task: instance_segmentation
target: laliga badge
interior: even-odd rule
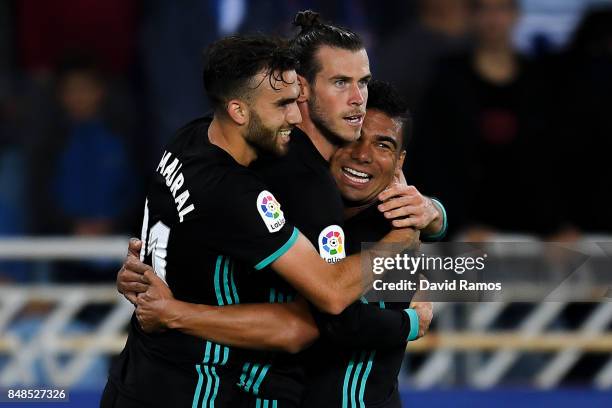
[[[343,229],[337,225],[330,225],[321,231],[318,240],[320,256],[329,263],[335,263],[345,258],[346,257],[345,248],[345,238]]]
[[[257,208],[260,215],[266,226],[271,233],[279,231],[285,223],[284,215],[278,202],[270,192],[264,190],[258,195],[257,202]]]

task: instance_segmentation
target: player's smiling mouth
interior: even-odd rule
[[[362,184],[362,185],[367,183],[371,180],[373,176],[367,173],[348,167],[342,167],[342,171],[344,176],[349,180],[353,182],[353,183]]]
[[[363,112],[355,115],[345,116],[343,119],[351,126],[361,126],[363,122],[364,116]]]
[[[289,141],[290,139],[290,135],[292,131],[292,129],[283,129],[285,130],[280,130],[279,129],[278,134],[281,139],[281,141],[285,143]]]

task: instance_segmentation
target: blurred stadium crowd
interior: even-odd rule
[[[56,0],[52,2],[2,0],[0,10],[0,235],[50,235],[99,236],[115,234],[138,235],[146,179],[166,140],[182,124],[206,111],[200,75],[202,50],[210,41],[229,33],[258,31],[291,34],[291,18],[298,9],[310,8],[320,11],[325,18],[358,30],[368,41],[373,75],[396,84],[410,101],[415,125],[405,169],[407,180],[426,194],[440,198],[448,207],[452,238],[479,240],[498,232],[528,233],[547,239],[572,240],[584,233],[612,232],[609,156],[612,131],[612,5],[608,2],[480,0],[390,0],[292,1],[240,0],[185,0],[180,2],[120,0]],[[65,268],[53,280],[113,279],[115,269],[103,263],[90,263],[88,275]],[[3,280],[23,281],[31,278],[24,266],[5,264],[0,269]],[[537,25],[537,12],[549,17],[565,10],[569,19],[561,31],[552,24]],[[531,15],[534,28],[517,36],[516,25],[527,20]]]
[[[612,1],[547,0],[284,0],[144,0],[0,0],[0,237],[54,235],[89,237],[139,234],[147,177],[158,160],[164,144],[177,128],[208,110],[201,83],[202,50],[212,41],[230,33],[259,31],[289,35],[295,11],[308,8],[319,11],[325,18],[357,30],[367,40],[373,76],[394,83],[409,101],[414,118],[414,134],[409,144],[405,168],[407,180],[425,194],[442,199],[449,213],[449,239],[485,240],[499,233],[527,234],[547,240],[573,241],[593,232],[612,236],[612,167],[609,163],[612,139]],[[114,282],[117,264],[101,261],[45,265],[44,273],[33,263],[0,261],[0,283],[51,282]],[[106,364],[102,362],[87,376],[95,385],[106,378]],[[99,312],[87,309],[82,321],[94,321]],[[34,316],[48,312],[33,306],[26,312]]]

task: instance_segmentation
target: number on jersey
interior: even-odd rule
[[[141,237],[143,244],[140,255],[141,261],[144,261],[145,252],[147,256],[151,255],[153,270],[166,283],[166,264],[167,248],[170,232],[170,228],[161,221],[159,221],[150,228],[147,235],[147,231],[149,220],[148,200],[146,199]],[[145,250],[145,244],[146,246],[146,253]]]

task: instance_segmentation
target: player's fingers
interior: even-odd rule
[[[136,306],[137,304],[137,297],[136,293],[132,292],[124,292],[124,297],[131,303]]]
[[[395,178],[398,180],[398,184],[406,186],[408,185],[403,171],[400,167],[400,169],[396,170]]]
[[[414,196],[398,196],[378,205],[379,211],[383,212],[392,210],[398,208],[411,205],[416,206],[417,202]]]
[[[158,281],[158,280],[162,280],[149,268],[144,272],[143,277],[143,281],[148,284],[160,283]]]
[[[124,291],[121,284],[121,277],[125,270],[124,266],[122,266],[118,272],[117,274],[116,281],[116,286],[119,293],[124,294]]]
[[[129,242],[128,243],[128,255],[131,254],[135,256],[139,257],[142,245],[142,241],[136,238],[130,238]]]
[[[401,188],[401,185],[397,183],[392,183],[391,185],[384,190],[378,195],[378,199],[381,201],[386,201],[386,200],[395,196],[398,195]]]
[[[402,217],[415,216],[413,217],[418,218],[417,211],[419,207],[411,206],[403,206],[393,210],[384,212],[385,218],[390,219],[394,219]]]
[[[125,269],[133,272],[142,274],[146,271],[152,269],[149,265],[142,263],[139,258],[132,255],[128,255],[123,265]]]
[[[134,272],[130,270],[124,269],[119,273],[118,278],[118,282],[121,283],[128,283],[135,282],[144,283],[143,281],[143,277],[144,273]]]
[[[137,294],[139,293],[143,293],[147,291],[150,285],[139,282],[123,282],[125,283],[121,283],[122,294],[123,293],[133,293]]]
[[[406,228],[410,227],[412,228],[416,228],[416,226],[415,226],[417,222],[416,220],[410,217],[406,218],[401,218],[392,220],[391,223],[394,228]]]
[[[413,194],[417,191],[414,186],[406,185],[399,184],[395,183],[385,190],[378,195],[378,199],[381,201],[385,201],[395,196],[400,195],[408,195]]]

